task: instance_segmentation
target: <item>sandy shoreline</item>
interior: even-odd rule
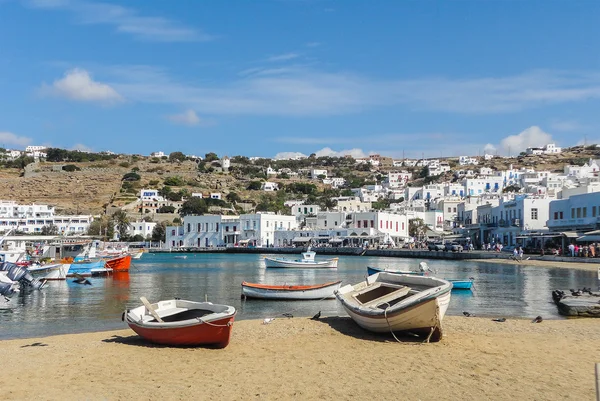
[[[479,262],[499,264],[519,265],[524,266],[534,266],[538,267],[559,268],[573,269],[591,271],[597,271],[600,265],[600,259],[598,263],[589,263],[567,262],[547,260],[531,260],[516,261],[508,259],[465,259],[466,262]]]
[[[231,344],[223,350],[200,348],[170,348],[149,346],[128,330],[55,336],[37,339],[0,340],[0,357],[5,362],[4,374],[0,376],[3,399],[228,399],[392,399],[421,400],[458,399],[497,400],[532,399],[539,400],[570,399],[594,399],[594,363],[600,361],[600,319],[550,321],[534,324],[527,320],[510,319],[503,324],[482,318],[449,317],[445,320],[446,336],[441,343],[423,344],[415,342],[396,343],[387,336],[374,336],[360,329],[348,318],[328,317],[315,322],[305,318],[277,319],[267,326],[257,319],[235,322]],[[22,377],[28,385],[17,384],[16,377]]]

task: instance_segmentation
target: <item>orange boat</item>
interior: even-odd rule
[[[125,255],[110,259],[105,262],[105,267],[112,269],[113,272],[128,272],[131,264],[131,259],[132,259],[131,255]]]

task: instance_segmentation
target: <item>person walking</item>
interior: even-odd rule
[[[524,255],[523,247],[519,247],[518,255],[519,259],[519,260],[523,260],[523,253]]]

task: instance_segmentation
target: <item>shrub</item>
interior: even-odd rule
[[[76,171],[80,171],[81,169],[77,166],[70,164],[64,166],[61,168],[65,171],[71,172]]]
[[[129,172],[131,173],[127,173],[123,176],[122,181],[139,181],[141,177],[140,176],[140,175],[134,172]]]

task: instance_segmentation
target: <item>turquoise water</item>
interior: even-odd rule
[[[28,292],[5,302],[0,299],[0,338],[29,337],[65,333],[125,328],[120,316],[125,309],[140,305],[139,296],[146,296],[151,302],[175,297],[201,301],[207,297],[209,301],[233,305],[239,310],[236,319],[252,319],[270,317],[281,317],[281,313],[290,313],[296,316],[311,316],[319,311],[324,315],[346,315],[338,300],[284,302],[241,299],[241,281],[271,284],[312,284],[340,280],[344,283],[355,283],[366,278],[366,265],[406,270],[417,267],[420,260],[376,257],[341,256],[338,269],[265,269],[263,259],[265,255],[249,254],[188,254],[187,259],[177,259],[171,254],[146,254],[139,260],[133,261],[130,274],[108,278],[92,278],[92,286],[77,285],[70,280],[50,283],[42,291]],[[453,292],[448,315],[461,315],[463,311],[482,316],[533,317],[541,315],[546,319],[559,317],[551,298],[551,291],[558,288],[565,289],[597,286],[597,272],[477,262],[426,260],[430,267],[438,271],[437,276],[449,278],[475,278],[475,291]]]

